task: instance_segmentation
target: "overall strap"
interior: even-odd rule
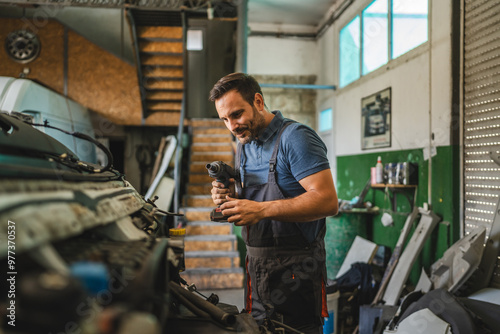
[[[241,162],[242,146],[242,145],[239,141],[237,144],[237,145],[235,161],[235,171],[238,175],[239,173],[240,166]]]
[[[271,157],[269,161],[269,173],[273,173],[276,171],[277,155],[279,149],[281,136],[284,131],[290,124],[295,123],[295,121],[290,121],[286,123],[285,123],[280,130],[280,131],[277,136],[274,148]]]
[[[238,142],[236,151],[235,164],[235,169],[234,167],[235,173],[235,184],[236,192],[241,195],[242,193],[242,187],[240,171],[241,160],[242,148],[242,143]]]

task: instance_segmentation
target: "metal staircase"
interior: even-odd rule
[[[168,117],[163,117],[167,122],[166,126],[175,126],[179,125],[183,97],[185,93],[186,81],[185,51],[184,14],[179,11],[157,11],[129,10],[127,16],[129,20],[135,45],[138,79],[141,95],[141,100],[143,112],[143,121],[155,113],[162,113]]]
[[[216,119],[194,119],[190,121],[193,128],[189,175],[189,182],[187,186],[187,193],[184,199],[184,206],[181,210],[187,219],[185,246],[185,255],[186,271],[181,275],[190,283],[195,283],[198,289],[212,289],[243,288],[243,269],[240,265],[240,256],[237,246],[237,237],[234,233],[234,224],[211,222],[209,216],[210,212],[215,206],[210,195],[212,179],[207,175],[206,164],[215,161],[223,161],[234,166],[234,155],[232,145],[232,136],[221,121]]]

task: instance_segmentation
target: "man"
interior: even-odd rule
[[[325,229],[324,217],[337,214],[338,200],[326,154],[326,146],[311,128],[284,118],[279,111],[268,112],[260,86],[253,77],[240,73],[233,73],[222,78],[216,83],[210,93],[210,100],[214,101],[219,117],[239,141],[234,169],[239,175],[235,183],[236,193],[216,181],[212,183],[212,198],[216,205],[221,204],[222,214],[229,217],[228,221],[243,227],[242,235],[247,247],[246,269],[247,279],[245,294],[246,309],[260,324],[265,318],[280,319],[287,325],[306,333],[322,333],[322,318],[327,316],[325,288],[326,274],[324,241]]]

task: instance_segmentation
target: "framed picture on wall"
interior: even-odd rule
[[[362,114],[361,121],[361,143],[362,149],[371,149],[391,146],[391,89],[390,87],[361,99],[361,109]]]

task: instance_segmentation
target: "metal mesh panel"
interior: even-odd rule
[[[490,152],[500,151],[500,1],[470,0],[465,2],[464,21],[464,191],[464,207],[465,211],[464,220],[465,225],[464,230],[467,235],[477,226],[485,226],[489,234],[500,192],[500,167],[490,157]]]

